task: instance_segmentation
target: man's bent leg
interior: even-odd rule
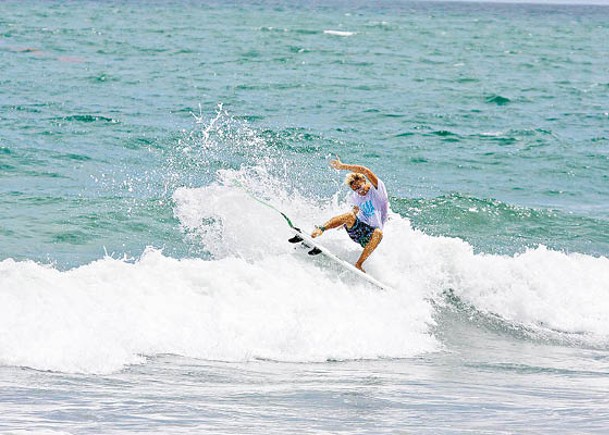
[[[356,220],[356,216],[353,212],[349,212],[344,214],[336,216],[327,221],[323,226],[324,226],[326,230],[336,228],[345,225],[350,228],[355,224]],[[324,232],[320,229],[316,228],[310,236],[314,238],[319,236]]]
[[[383,236],[382,230],[376,228],[373,232],[370,240],[364,249],[358,260],[355,265],[355,267],[364,272],[366,271],[362,267],[362,265],[370,255],[376,248],[381,241]]]

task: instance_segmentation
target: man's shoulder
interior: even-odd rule
[[[377,187],[374,189],[379,193],[385,195],[387,195],[386,187],[383,181],[379,178],[377,180]]]

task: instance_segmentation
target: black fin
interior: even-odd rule
[[[313,256],[322,253],[322,251],[318,248],[316,247],[309,251],[308,254]]]
[[[297,235],[295,235],[295,236],[287,240],[291,243],[298,243],[303,241],[303,239]],[[302,232],[300,228],[294,227],[294,231],[295,230],[300,233]]]
[[[298,243],[303,241],[303,240],[300,236],[296,235],[291,238],[287,240],[291,243]]]

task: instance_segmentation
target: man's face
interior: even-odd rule
[[[362,196],[364,196],[368,193],[369,187],[368,183],[364,180],[354,180],[350,185],[351,189],[355,192]]]

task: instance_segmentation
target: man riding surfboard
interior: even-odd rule
[[[323,225],[319,226],[312,232],[311,237],[315,238],[321,236],[327,230],[343,226],[352,240],[364,248],[354,267],[364,272],[362,265],[379,244],[383,236],[382,230],[387,219],[389,204],[387,192],[384,184],[369,168],[359,165],[343,164],[338,157],[330,162],[331,166],[338,170],[345,170],[352,171],[345,177],[345,182],[353,191],[351,198],[353,206],[351,211],[331,218]]]

